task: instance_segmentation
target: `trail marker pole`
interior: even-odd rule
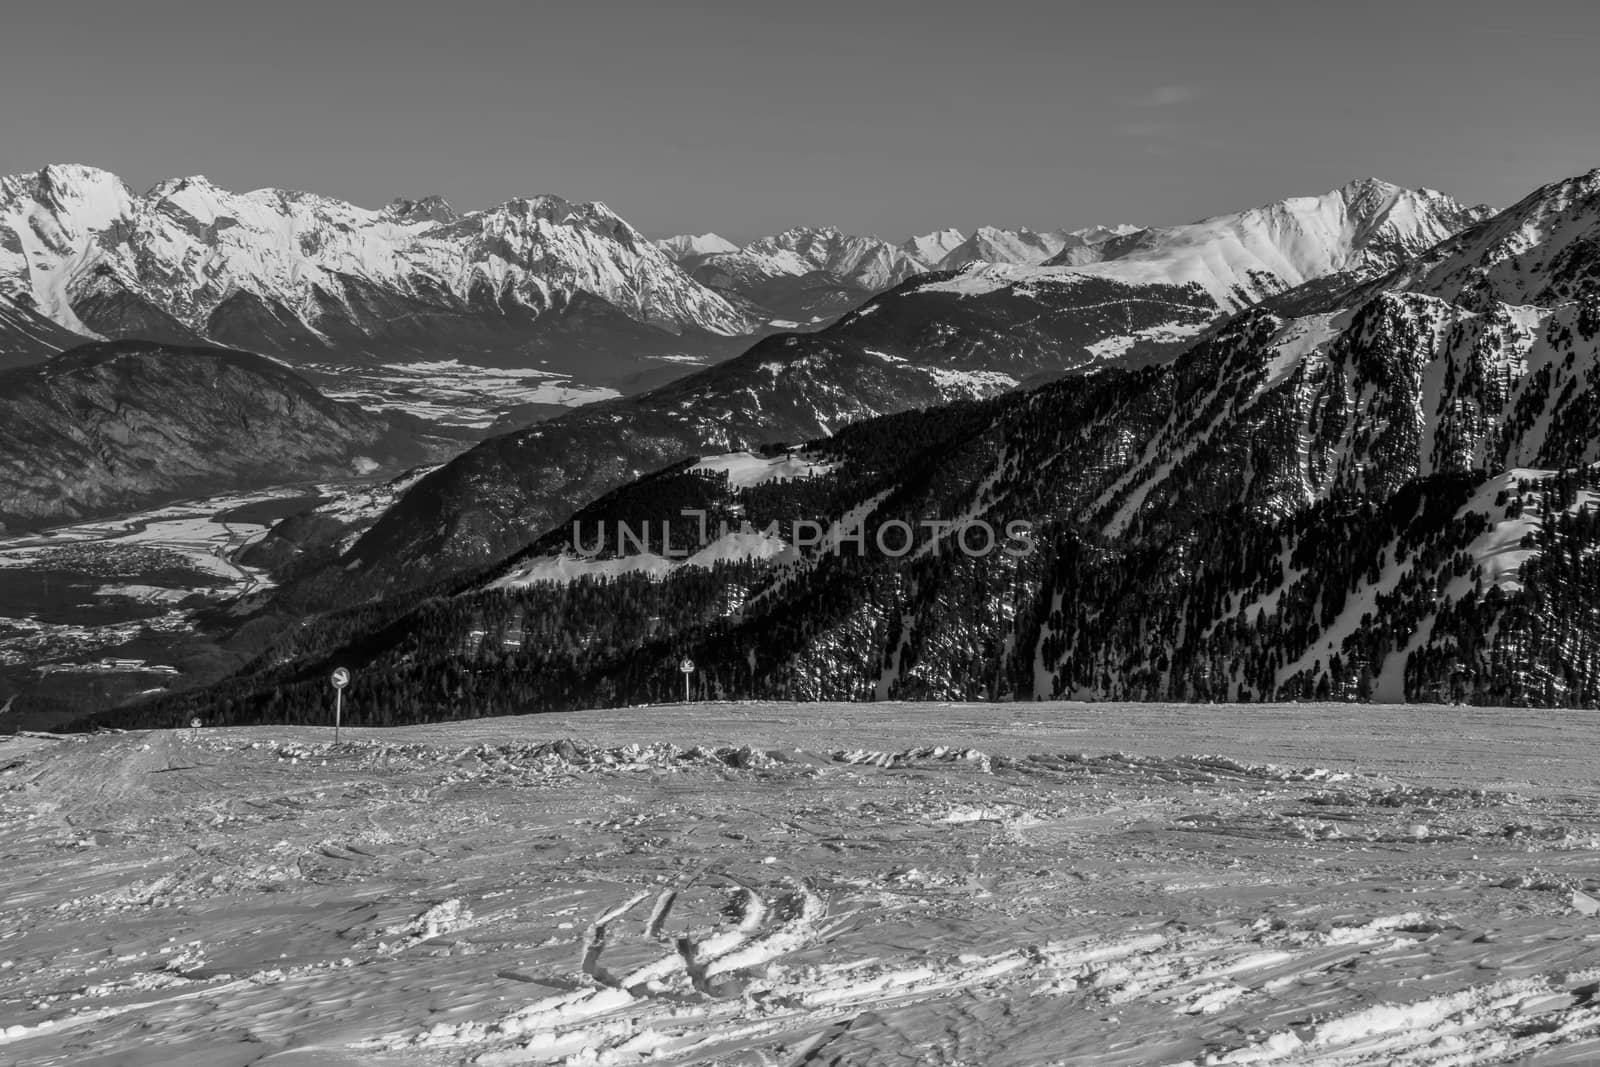
[[[335,742],[339,744],[340,736],[340,726],[342,710],[342,693],[345,687],[350,683],[351,677],[349,670],[343,667],[334,669],[331,679],[332,684],[335,689]]]
[[[680,661],[679,668],[684,676],[685,695],[684,702],[687,704],[690,700],[690,683],[691,677],[695,669],[695,664],[690,658],[685,657]]]

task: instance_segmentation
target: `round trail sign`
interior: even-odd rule
[[[350,683],[351,677],[349,670],[343,667],[339,667],[334,670],[331,680],[334,687],[338,689],[342,689]]]
[[[689,674],[694,672],[695,668],[694,662],[690,659],[686,657],[679,662],[679,670],[685,674]]]

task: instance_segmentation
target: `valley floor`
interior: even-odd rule
[[[263,570],[235,562],[241,549],[264,534],[273,508],[306,509],[325,495],[317,485],[300,485],[179,502],[123,516],[79,522],[39,532],[0,532],[0,729],[49,726],[140,693],[166,688],[180,672],[174,663],[191,657],[202,643],[193,624],[196,611],[269,588],[272,580]],[[12,695],[21,693],[21,706],[13,710]]]
[[[587,1064],[1588,1064],[1600,1061],[1600,713],[1391,706],[731,704],[632,709],[380,730],[275,727],[0,739],[0,1062],[32,1065]]]

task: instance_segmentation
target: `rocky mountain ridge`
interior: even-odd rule
[[[83,337],[59,325],[34,311],[28,304],[0,296],[0,370],[40,362],[56,353],[83,343]]]
[[[1074,250],[1081,262],[1097,259],[1095,249],[1111,238],[1135,232],[1134,226],[1096,227],[1075,231],[1040,232],[981,227],[969,237],[954,229],[935,231],[894,245],[877,237],[848,235],[832,227],[795,227],[739,247],[715,234],[679,235],[656,243],[696,279],[736,301],[745,301],[781,324],[821,323],[918,274],[955,269],[977,262],[1033,266],[1065,250]]]
[[[372,413],[354,405],[328,400],[292,371],[254,354],[209,348],[189,348],[136,341],[84,344],[39,363],[0,373],[0,524],[28,528],[135,510],[170,499],[320,478],[348,478],[403,468],[455,453],[466,441],[441,434],[419,420],[395,413]]]
[[[138,195],[111,173],[79,165],[51,165],[36,173],[0,178],[0,293],[87,337],[136,337],[174,343],[218,343],[297,360],[401,361],[421,356],[514,365],[528,358],[520,349],[541,336],[541,320],[583,295],[600,298],[622,315],[694,347],[699,336],[715,339],[750,333],[758,323],[680,271],[668,256],[602,203],[577,204],[552,196],[515,199],[490,210],[458,213],[435,196],[372,211],[330,198],[275,188],[233,194],[198,176],[164,181]]]

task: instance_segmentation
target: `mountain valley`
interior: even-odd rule
[[[534,371],[481,369],[512,407],[447,410],[487,391],[451,378],[457,363],[390,367],[447,431],[438,451],[386,462],[388,471],[426,462],[360,507],[307,495],[235,556],[271,577],[228,628],[252,635],[227,654],[239,673],[97,721],[142,721],[221,701],[228,719],[297,713],[330,662],[348,663],[374,680],[351,714],[395,721],[664,699],[678,655],[691,653],[719,695],[787,699],[1436,699],[1548,704],[1589,699],[1591,636],[1560,609],[1583,567],[1564,547],[1588,537],[1589,398],[1592,176],[1548,186],[1502,214],[1372,180],[1173,228],[1094,228],[1041,253],[929,271],[914,255],[957,261],[971,241],[954,230],[895,245],[801,229],[741,248],[712,235],[663,241],[657,254],[726,284],[726,306],[748,308],[774,262],[885,290],[810,332],[777,332],[716,364],[630,396],[556,388]],[[694,558],[579,552],[568,521],[669,525]],[[910,553],[843,554],[795,544],[801,518],[840,538],[870,523],[904,522],[917,532]],[[950,531],[982,521],[995,531],[1026,525],[1034,552],[981,559],[953,550]],[[580,292],[542,319],[618,322],[614,304]],[[729,525],[722,537],[692,539],[683,510]],[[374,406],[375,394],[326,378],[327,392]]]
[[[380,596],[518,551],[601,493],[684,457],[810,439],[856,420],[946,402],[984,398],[1075,372],[1153,365],[1171,358],[1225,315],[1307,282],[1339,289],[1377,278],[1401,265],[1406,248],[1418,251],[1484,216],[1440,196],[1368,180],[1317,198],[1301,198],[1177,228],[1130,242],[1126,259],[1088,267],[977,265],[952,273],[917,274],[819,331],[768,337],[737,357],[640,396],[610,401],[486,442],[418,483],[322,574],[299,589],[311,606],[329,604],[328,587]]]
[[[1332,287],[1319,282],[1232,315],[1172,361],[1065,376],[1036,389],[857,422],[804,441],[802,477],[732,480],[738,460],[707,460],[704,451],[597,500],[577,520],[677,525],[676,543],[693,543],[684,510],[776,535],[777,543],[732,533],[693,567],[617,550],[584,564],[574,532],[553,522],[518,555],[436,587],[430,599],[394,598],[335,615],[269,650],[235,681],[198,699],[241,719],[308,713],[328,663],[347,663],[370,679],[354,714],[380,722],[671,699],[679,656],[692,656],[713,695],[802,699],[1325,699],[1555,705],[1600,700],[1600,629],[1590,624],[1600,467],[1600,299],[1588,288],[1600,208],[1600,172],[1557,183],[1397,264],[1377,241],[1377,262]],[[1025,520],[1036,551],[976,557],[956,550],[952,532],[984,520],[995,531]],[[917,533],[910,553],[829,551],[868,525],[903,522]],[[794,522],[820,520],[823,545],[797,551]],[[886,307],[932,283],[914,280],[874,303]],[[471,453],[414,486],[394,507],[471,458]],[[748,444],[721,439],[716,451],[733,454]],[[387,514],[361,540],[385,534]],[[850,329],[850,316],[817,339]]]

